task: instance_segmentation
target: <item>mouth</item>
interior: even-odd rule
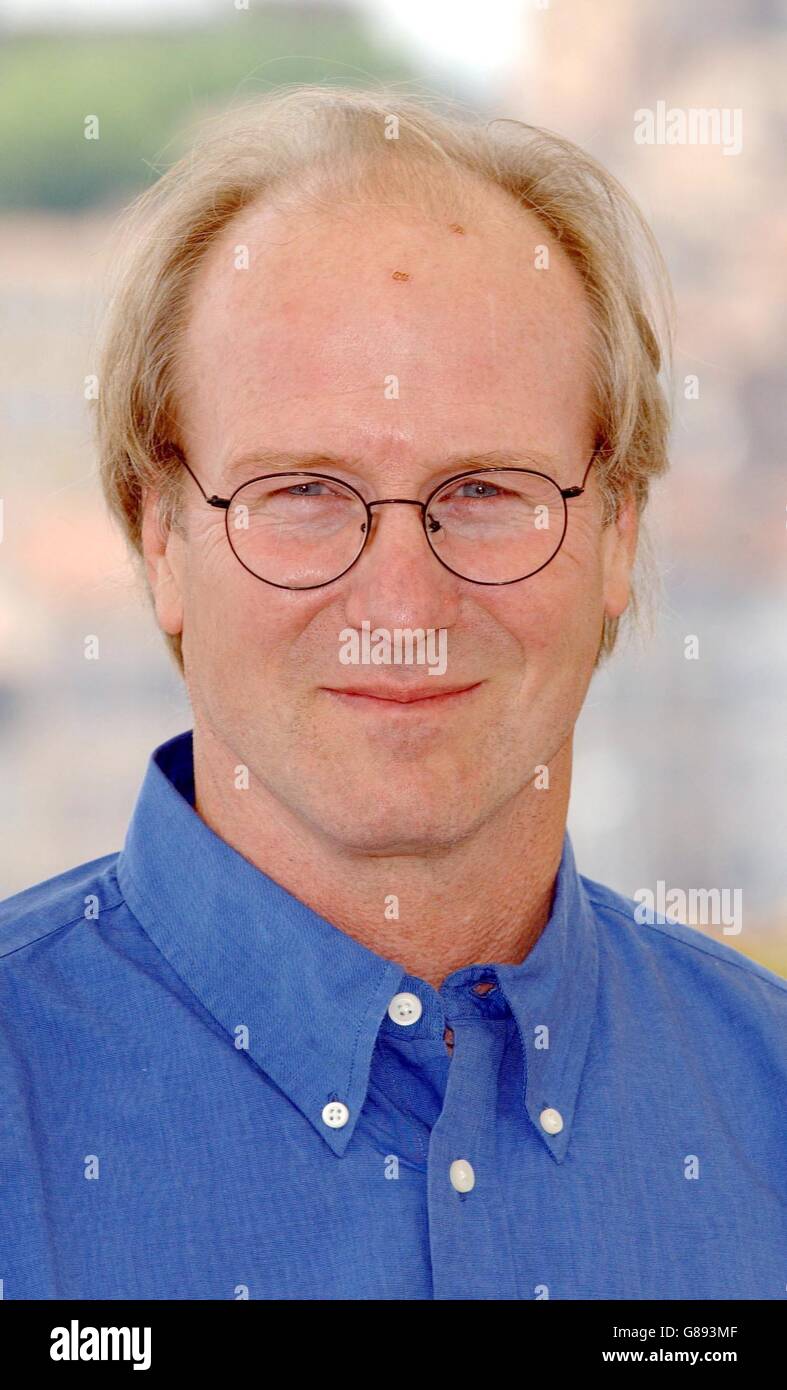
[[[460,702],[483,684],[479,681],[471,685],[436,690],[432,687],[398,687],[373,686],[361,688],[320,688],[326,693],[347,703],[351,702],[358,706],[398,708],[409,707],[421,708]]]

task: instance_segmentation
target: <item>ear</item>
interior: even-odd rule
[[[619,617],[628,605],[631,591],[631,577],[635,559],[639,526],[636,506],[633,496],[630,491],[619,503],[617,517],[606,526],[602,537],[603,557],[603,588],[605,616],[611,619]]]
[[[182,542],[180,536],[161,521],[161,494],[148,490],[143,499],[142,546],[147,578],[159,627],[170,636],[182,633],[183,621],[182,577]]]

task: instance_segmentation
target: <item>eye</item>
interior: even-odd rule
[[[457,491],[467,497],[476,498],[481,498],[491,496],[501,492],[503,490],[495,485],[479,479],[466,480]],[[465,489],[470,489],[470,492],[464,492]]]
[[[496,500],[514,495],[499,483],[495,483],[485,479],[474,477],[463,480],[439,496],[436,500],[439,506],[451,505],[460,502]]]
[[[352,503],[351,495],[338,486],[332,486],[328,480],[316,479],[312,481],[301,481],[280,486],[273,484],[260,491],[258,498],[261,503],[268,508],[286,508],[297,502],[308,501],[312,502],[319,501],[323,509],[327,507],[346,507]]]
[[[302,497],[319,495],[315,492],[308,491],[311,489],[323,488],[328,490],[327,485],[321,481],[302,483],[283,489],[276,490],[273,496],[298,496]]]

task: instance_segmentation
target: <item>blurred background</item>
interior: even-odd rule
[[[654,637],[626,643],[595,678],[577,730],[575,779],[569,823],[581,872],[630,896],[641,888],[742,890],[743,932],[725,936],[721,924],[695,922],[705,932],[787,975],[785,788],[787,782],[784,413],[784,253],[787,222],[783,166],[787,32],[778,0],[487,0],[480,6],[429,0],[299,0],[277,5],[243,0],[4,0],[0,24],[0,321],[2,440],[0,575],[0,759],[3,815],[0,897],[120,847],[151,749],[192,723],[186,695],[99,494],[84,393],[113,226],[122,207],[187,147],[189,126],[215,111],[284,83],[399,83],[407,90],[444,93],[492,116],[510,116],[559,131],[588,149],[622,179],[651,221],[673,275],[678,307],[673,467],[653,497],[650,526],[665,591]],[[635,111],[668,107],[742,110],[743,150],[728,156],[719,144],[636,144]],[[99,114],[101,140],[84,140],[84,120]],[[85,660],[85,639],[100,637],[100,660]],[[687,636],[699,638],[699,660],[683,656]]]

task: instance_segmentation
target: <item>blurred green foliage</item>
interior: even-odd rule
[[[356,15],[338,10],[284,11],[277,6],[256,16],[244,11],[232,12],[231,20],[198,29],[168,29],[5,36],[0,54],[0,208],[79,208],[117,200],[153,181],[180,153],[189,122],[283,84],[298,82],[351,85],[408,78],[407,67],[389,51],[376,48]],[[99,117],[100,139],[85,139],[85,121],[90,115]]]

